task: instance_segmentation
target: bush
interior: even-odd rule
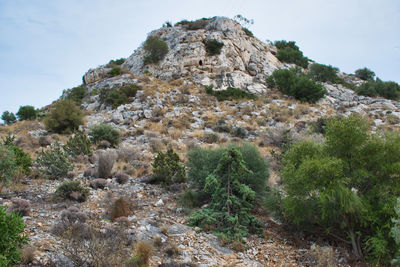
[[[143,241],[141,241],[136,244],[135,249],[135,255],[127,262],[126,266],[129,267],[145,267],[149,266],[149,260],[150,258],[153,254],[153,248],[151,244],[147,242]]]
[[[85,87],[81,86],[77,87],[75,87],[71,89],[67,97],[67,99],[73,100],[74,101],[79,104],[81,104],[83,99],[85,96],[87,92],[87,90]]]
[[[339,69],[331,66],[332,65],[327,66],[322,64],[315,63],[310,66],[310,71],[309,73],[311,77],[312,78],[316,81],[325,82],[337,83],[339,78],[337,75],[338,70]]]
[[[76,238],[88,239],[91,236],[90,229],[86,223],[88,217],[84,212],[80,212],[78,208],[74,206],[70,206],[69,208],[61,212],[60,220],[53,226],[51,230],[53,234],[60,236],[64,235],[65,233],[73,235]],[[67,232],[70,231],[70,233]]]
[[[78,130],[79,126],[83,124],[83,114],[82,112],[75,102],[69,99],[58,102],[55,106],[50,112],[46,118],[44,122],[47,130],[58,133],[70,133],[74,131]]]
[[[92,155],[91,142],[87,135],[82,131],[78,131],[74,133],[74,135],[69,138],[65,146],[64,145],[64,149],[69,155],[74,157],[80,155],[86,155],[90,156]]]
[[[400,264],[400,198],[397,198],[395,209],[396,216],[392,218],[393,226],[391,229],[391,234],[397,246],[397,250],[395,255],[396,255],[391,262],[391,264],[395,266],[399,266]]]
[[[166,42],[159,38],[154,36],[149,36],[145,42],[143,48],[146,53],[146,54],[143,59],[143,62],[146,66],[146,64],[153,64],[157,63],[163,59],[165,57],[169,50],[168,45]]]
[[[16,121],[16,117],[15,117],[14,113],[8,111],[4,111],[1,117],[1,118],[4,122],[4,123],[8,125],[14,123]]]
[[[104,151],[98,155],[97,170],[97,174],[99,178],[107,178],[111,177],[111,172],[114,164],[116,160],[116,156],[112,153],[105,151]]]
[[[55,142],[50,148],[46,150],[42,150],[37,159],[36,162],[38,166],[39,170],[46,178],[51,179],[57,179],[67,177],[69,171],[73,171],[73,166],[68,159],[68,155],[61,146],[58,142]]]
[[[12,204],[11,205],[8,209],[8,212],[12,212],[21,216],[27,216],[30,214],[31,206],[30,208],[30,203],[26,200],[19,198],[12,198],[11,200]]]
[[[20,121],[25,120],[32,120],[36,119],[37,113],[34,107],[32,106],[27,105],[25,106],[21,106],[16,114],[18,118]]]
[[[111,89],[109,88],[103,88],[100,92],[100,102],[107,105],[111,105],[114,109],[115,108],[123,104],[129,103],[128,102],[129,98],[132,97],[136,96],[136,92],[142,88],[140,87],[135,84],[131,84],[133,85],[127,85],[116,88]]]
[[[232,131],[233,136],[241,138],[241,139],[246,138],[246,137],[248,134],[247,130],[242,127],[234,127]]]
[[[396,100],[400,99],[400,85],[394,82],[390,81],[389,82],[385,82],[377,78],[376,81],[372,80],[370,80],[357,87],[356,90],[357,94],[367,96],[373,97],[380,96],[389,99]]]
[[[219,55],[221,52],[221,50],[224,45],[224,43],[219,41],[215,39],[211,39],[211,40],[204,41],[206,49],[208,55],[210,56]]]
[[[375,73],[371,70],[367,68],[363,68],[361,69],[357,69],[355,72],[355,76],[361,79],[366,81],[369,80],[373,80],[375,76]]]
[[[119,58],[121,59],[111,60],[110,61],[108,64],[110,66],[118,65],[122,65],[126,60],[125,58]]]
[[[174,152],[172,148],[170,148],[164,153],[159,151],[152,165],[153,169],[154,176],[152,177],[153,182],[161,183],[165,185],[170,185],[174,183],[180,183],[184,182],[186,178],[185,175],[185,170],[181,163],[178,155]]]
[[[17,168],[17,164],[15,158],[14,152],[8,148],[9,147],[1,144],[0,145],[0,193],[1,193],[4,187],[8,185],[9,181],[13,178],[16,172]]]
[[[27,244],[29,240],[23,233],[25,227],[23,219],[18,215],[12,212],[7,213],[5,206],[0,206],[0,262],[0,266],[13,266],[19,262],[21,258],[21,250],[24,244]]]
[[[268,79],[271,85],[273,79],[273,84],[283,93],[287,95],[292,96],[299,100],[303,102],[315,103],[326,94],[326,91],[322,85],[315,82],[307,77],[296,69],[291,69],[289,70],[285,69],[275,70],[270,77],[273,77]]]
[[[289,63],[293,63],[301,67],[306,68],[308,67],[308,58],[304,57],[298,46],[296,45],[294,41],[290,41],[288,42],[284,40],[280,41],[275,41],[274,44],[278,49],[277,58],[281,61]]]
[[[258,98],[254,95],[239,89],[231,87],[229,87],[225,90],[219,90],[217,91],[213,90],[213,86],[211,84],[210,86],[206,86],[205,89],[207,94],[212,95],[216,97],[218,101],[232,100],[247,99],[256,99]]]
[[[131,215],[131,211],[127,202],[122,198],[120,198],[113,202],[113,203],[110,210],[111,219],[113,222],[117,219],[121,217],[127,217]]]
[[[117,76],[121,74],[121,68],[119,67],[113,67],[109,72],[110,75],[113,76]]]
[[[205,186],[203,190],[207,192],[212,196],[208,207],[195,212],[189,219],[191,225],[200,227],[204,230],[212,230],[230,240],[239,240],[250,233],[261,233],[261,224],[254,216],[250,214],[255,198],[256,193],[251,188],[245,184],[243,178],[248,176],[252,173],[247,168],[240,152],[236,148],[232,148],[225,151],[219,161],[217,167],[211,174],[206,177]]]
[[[278,202],[284,219],[303,230],[332,233],[337,239],[347,240],[352,246],[354,255],[360,259],[364,256],[378,265],[388,263],[389,259],[393,258],[396,248],[394,240],[390,234],[391,220],[395,216],[393,207],[400,192],[400,186],[396,179],[400,162],[400,135],[391,134],[381,135],[372,135],[368,133],[368,123],[357,116],[353,115],[347,118],[333,118],[328,121],[325,130],[326,141],[322,144],[315,144],[311,142],[303,142],[293,145],[289,151],[284,155],[282,177],[286,192]]]
[[[118,146],[118,145],[120,141],[120,134],[119,130],[108,124],[102,123],[91,127],[89,132],[90,138],[92,143],[98,143],[101,141],[105,140],[109,142],[114,147]]]
[[[192,189],[200,193],[199,199],[209,199],[210,195],[203,191],[206,183],[206,179],[217,167],[219,160],[227,149],[237,149],[243,156],[245,162],[245,166],[251,171],[242,179],[252,190],[256,192],[256,198],[260,199],[263,197],[266,187],[266,182],[269,176],[268,167],[268,163],[266,159],[262,158],[258,150],[255,146],[248,143],[244,143],[240,145],[232,145],[214,150],[197,147],[189,151],[187,155],[188,179],[189,184]]]
[[[65,181],[60,185],[58,186],[54,194],[53,199],[58,201],[65,200],[75,200],[79,202],[83,202],[87,200],[87,198],[89,195],[89,189],[86,188],[81,185],[79,181]]]
[[[182,26],[186,29],[189,30],[197,30],[206,28],[206,27],[209,23],[210,19],[208,18],[204,18],[194,21],[183,20],[175,24],[175,26]]]
[[[124,184],[128,182],[130,177],[128,177],[130,176],[124,173],[117,173],[116,175],[116,179],[119,184]]]
[[[28,175],[31,171],[32,161],[30,155],[26,153],[20,148],[15,145],[8,145],[7,148],[14,152],[16,166],[21,168],[24,174]]]

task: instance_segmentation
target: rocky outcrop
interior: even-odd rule
[[[264,78],[282,65],[274,55],[274,48],[246,34],[241,25],[230,19],[222,17],[215,17],[210,20],[204,29],[190,30],[181,25],[172,27],[164,27],[154,31],[149,34],[161,38],[169,45],[169,52],[162,61],[157,64],[144,65],[143,60],[145,53],[143,47],[139,47],[125,62],[121,67],[128,69],[133,75],[139,75],[147,71],[151,72],[154,76],[163,80],[171,80],[182,77],[186,77],[201,85],[213,85],[217,89],[225,89],[230,86],[248,90],[254,93],[261,93],[265,89]],[[224,43],[220,54],[212,56],[207,55],[204,41],[214,39]],[[92,69],[84,77],[86,83],[96,82],[103,72],[102,67],[98,71]]]

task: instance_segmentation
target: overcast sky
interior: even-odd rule
[[[70,88],[81,84],[83,74],[89,69],[105,63],[112,59],[130,56],[133,52],[146,38],[147,33],[160,27],[166,21],[177,22],[183,19],[193,20],[204,17],[223,16],[231,18],[238,14],[254,20],[254,24],[249,28],[259,40],[294,40],[306,56],[320,63],[333,65],[348,73],[365,66],[371,69],[382,79],[400,82],[400,0],[280,0],[276,1],[226,0],[177,1],[167,0],[160,1],[152,0],[143,1],[129,0],[0,0],[0,114],[5,110],[16,112],[21,105],[32,105],[38,108],[48,104],[57,99],[61,94],[63,89]]]

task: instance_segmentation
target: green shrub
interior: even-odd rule
[[[245,32],[247,36],[252,37],[254,37],[254,35],[248,28],[244,27],[242,28],[244,32]]]
[[[170,185],[174,183],[180,183],[184,182],[186,178],[185,174],[185,170],[183,166],[180,161],[179,156],[174,152],[172,148],[170,148],[164,153],[159,151],[152,165],[154,175],[152,181],[157,183],[161,183],[165,185]]]
[[[234,127],[232,130],[232,132],[233,136],[238,137],[243,139],[244,137],[245,139],[248,134],[247,130],[242,127]]]
[[[146,54],[143,59],[144,64],[152,64],[157,63],[163,59],[166,55],[168,52],[169,48],[167,43],[158,37],[153,36],[149,36],[145,42],[143,47]]]
[[[1,117],[1,118],[4,122],[4,123],[8,125],[14,123],[16,121],[16,117],[15,117],[14,113],[8,111],[4,111]]]
[[[32,120],[36,119],[37,113],[34,107],[32,106],[27,105],[25,106],[21,106],[16,114],[18,118],[20,121],[25,120]]]
[[[207,94],[212,95],[216,97],[218,101],[232,100],[247,99],[256,99],[258,98],[254,95],[239,89],[231,87],[229,87],[225,90],[219,90],[217,91],[213,90],[213,86],[211,84],[210,86],[206,86],[205,89]]]
[[[58,142],[55,142],[50,148],[46,150],[42,150],[37,159],[36,162],[38,166],[39,170],[46,178],[51,179],[57,179],[67,177],[68,172],[73,170],[73,166],[68,159],[68,155],[61,146]]]
[[[19,167],[23,170],[24,174],[28,175],[31,171],[32,161],[30,155],[24,152],[22,149],[15,145],[8,145],[7,147],[12,151],[13,151],[15,158],[15,162],[17,166],[18,167]]]
[[[117,65],[121,65],[127,60],[124,58],[119,58],[121,59],[111,60],[109,60],[111,61],[107,64],[111,66]]]
[[[373,80],[375,76],[375,73],[371,70],[367,68],[363,68],[361,69],[357,69],[355,72],[355,76],[361,79],[366,81],[369,80]]]
[[[23,219],[18,215],[13,212],[7,213],[6,206],[0,206],[0,266],[14,266],[20,261],[21,257],[21,250],[23,245],[27,244],[29,240],[27,236],[24,233],[23,235],[25,226]]]
[[[175,24],[175,26],[182,26],[186,29],[189,30],[197,30],[206,28],[206,27],[209,23],[210,19],[208,18],[204,18],[194,21],[183,20]]]
[[[205,41],[205,45],[207,53],[210,56],[219,55],[221,52],[221,50],[224,45],[224,43],[219,41],[215,39],[213,39]]]
[[[243,156],[246,167],[251,171],[247,176],[243,177],[243,182],[256,192],[256,197],[261,199],[264,194],[266,187],[266,182],[269,176],[268,167],[268,163],[266,159],[262,158],[258,150],[254,145],[248,143],[237,145],[236,144],[214,150],[197,147],[189,151],[187,155],[188,159],[186,165],[188,167],[188,171],[187,175],[189,184],[192,189],[198,192],[202,192],[205,186],[206,178],[209,175],[216,169],[219,160],[227,149],[237,149]],[[205,197],[200,196],[201,198]]]
[[[91,127],[89,133],[91,141],[96,144],[104,140],[108,141],[114,147],[118,146],[118,145],[120,141],[120,134],[119,130],[108,124],[102,123]]]
[[[17,169],[17,164],[15,158],[14,152],[7,146],[0,144],[0,194],[5,186],[7,186],[9,182],[13,177]]]
[[[251,188],[245,184],[243,178],[248,176],[252,173],[247,168],[240,152],[234,148],[230,148],[224,152],[218,163],[217,167],[211,174],[206,177],[204,191],[208,192],[211,196],[209,207],[196,211],[189,219],[189,223],[194,226],[198,226],[205,230],[210,230],[217,233],[230,240],[239,240],[251,233],[261,233],[261,224],[254,216],[250,214],[255,198],[256,193]]]
[[[270,84],[272,83],[283,93],[287,95],[292,96],[301,101],[306,102],[315,103],[327,93],[323,86],[310,79],[300,72],[295,69],[282,69],[280,70],[275,70],[270,77],[267,78]]]
[[[393,208],[400,193],[400,186],[397,180],[400,162],[400,134],[373,135],[368,132],[368,122],[355,115],[346,118],[332,118],[327,122],[325,138],[325,143],[317,144],[310,142],[301,142],[292,146],[283,159],[283,170],[281,175],[286,193],[282,195],[279,204],[283,217],[288,222],[302,230],[331,233],[339,239],[346,240],[351,244],[355,256],[359,258],[364,257],[378,265],[385,264],[393,257],[396,250],[395,240],[391,236],[391,219],[396,216]]]
[[[119,67],[113,67],[109,72],[110,75],[113,76],[117,76],[121,74],[121,68]]]
[[[391,234],[396,243],[397,249],[395,256],[391,262],[392,265],[395,266],[400,266],[400,198],[397,198],[396,206],[394,207],[396,215],[396,216],[392,218],[393,227],[391,229]]]
[[[312,78],[316,81],[325,82],[337,83],[339,78],[337,75],[338,70],[339,69],[331,66],[332,65],[327,66],[322,64],[314,63],[309,68],[309,73],[311,77]]]
[[[58,133],[70,133],[76,130],[78,130],[79,126],[83,124],[83,114],[78,105],[73,101],[69,99],[65,99],[67,100],[60,101],[56,104],[54,108],[50,111],[44,122],[47,130]]]
[[[114,109],[121,105],[124,104],[128,103],[129,98],[132,97],[136,96],[137,91],[141,89],[141,87],[135,84],[131,84],[133,85],[127,85],[110,89],[111,88],[105,88],[101,89],[99,97],[100,97],[100,102],[107,105],[111,105]]]
[[[278,49],[277,58],[281,61],[289,63],[293,63],[304,68],[308,68],[308,58],[304,57],[298,46],[296,45],[294,41],[290,41],[288,42],[284,40],[280,40],[282,41],[275,41],[274,44]]]
[[[78,131],[74,133],[74,135],[69,138],[65,146],[64,145],[64,149],[70,156],[87,155],[92,155],[91,142],[87,135],[82,131]]]
[[[376,81],[372,80],[370,80],[357,87],[356,90],[357,94],[367,96],[373,97],[380,96],[389,99],[396,100],[400,99],[400,85],[396,83],[391,81],[385,82],[377,78]]]
[[[79,104],[81,104],[83,99],[85,96],[87,92],[87,88],[86,88],[82,86],[78,86],[80,87],[76,87],[72,88],[68,94],[67,99],[70,99],[74,101]]]
[[[65,181],[60,185],[58,186],[53,196],[53,199],[57,201],[66,200],[77,200],[78,202],[82,202],[86,201],[86,200],[89,195],[89,189],[86,188],[81,185],[79,181]],[[71,193],[75,193],[78,197],[77,197],[73,194],[72,196]]]

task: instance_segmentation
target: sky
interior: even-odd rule
[[[400,83],[400,0],[259,0],[203,0],[199,1],[149,0],[144,1],[130,0],[0,0],[0,113],[6,110],[16,113],[21,105],[32,105],[36,108],[42,107],[59,98],[63,90],[82,84],[82,77],[87,70],[106,63],[112,59],[129,57],[146,38],[149,32],[160,27],[167,21],[175,23],[183,19],[194,20],[204,17],[223,16],[231,18],[238,14],[255,21],[249,28],[257,38],[263,41],[270,40],[294,40],[307,57],[319,63],[332,65],[347,73],[353,73],[357,68],[367,67],[374,71],[382,80],[391,80]]]

